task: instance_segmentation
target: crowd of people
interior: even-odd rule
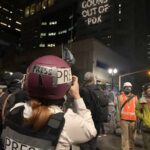
[[[146,83],[143,88],[141,99],[131,92],[133,87],[130,82],[124,82],[121,92],[113,91],[110,85],[95,79],[95,75],[91,72],[86,72],[82,84],[78,82],[78,77],[72,74],[70,65],[65,61],[57,56],[49,55],[37,58],[29,65],[25,74],[19,72],[15,72],[12,74],[7,73],[3,74],[2,81],[0,88],[0,127],[1,135],[0,146],[4,150],[12,149],[19,150],[27,149],[34,150],[49,150],[47,149],[56,150],[71,150],[73,145],[77,145],[80,150],[98,150],[97,138],[102,138],[108,134],[116,134],[117,129],[121,128],[121,150],[135,150],[135,132],[137,129],[142,134],[144,146],[143,145],[144,150],[150,150],[150,83]],[[108,128],[106,129],[106,124]]]

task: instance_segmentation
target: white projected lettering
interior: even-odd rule
[[[108,0],[83,0],[81,4],[82,10],[81,15],[82,13],[82,17],[86,20],[85,21],[88,25],[92,25],[100,23],[103,21],[103,14],[107,13],[110,7],[109,2]]]

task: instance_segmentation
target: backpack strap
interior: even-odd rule
[[[17,90],[11,93],[12,94],[5,93],[2,95],[6,94],[6,95],[3,100],[2,105],[2,111],[1,109],[2,113],[1,111],[1,116],[3,124],[4,124],[5,120],[6,113],[4,112],[6,112],[6,108],[8,104],[8,102],[11,96],[14,95],[14,97],[17,92],[18,94],[19,89],[17,89]],[[14,102],[14,104],[15,104],[15,103]]]
[[[3,91],[0,95],[1,98],[5,93]]]
[[[1,114],[3,125],[5,121],[5,111],[7,104],[8,100],[11,96],[13,94],[9,94],[4,100],[4,102],[2,108],[2,114]]]
[[[64,126],[65,121],[64,117],[64,113],[62,111],[61,113],[53,114],[55,115],[51,116],[48,122],[48,128],[49,126],[48,131],[49,134],[49,131],[52,136],[53,138],[53,145],[56,146],[58,142],[58,140]]]

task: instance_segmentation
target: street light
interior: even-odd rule
[[[114,75],[118,73],[118,70],[115,68],[109,68],[108,71],[109,74],[111,74],[112,80],[112,89],[113,91],[114,83]]]

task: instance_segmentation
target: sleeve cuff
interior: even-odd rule
[[[81,109],[85,108],[86,110],[86,106],[83,100],[83,98],[78,98],[80,99],[76,99],[75,98],[74,103],[76,107],[77,108]]]

